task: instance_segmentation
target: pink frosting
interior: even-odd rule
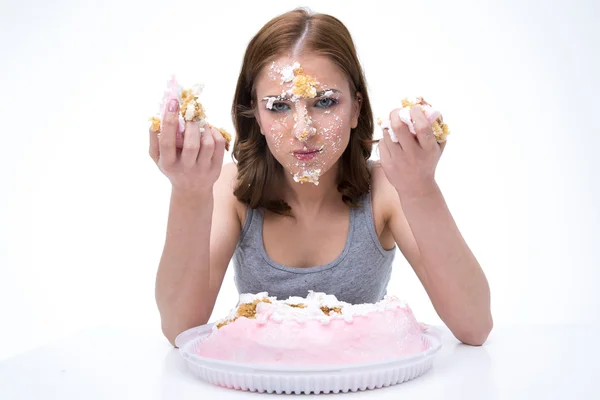
[[[399,306],[385,311],[372,312],[365,315],[355,315],[350,322],[340,318],[332,318],[327,324],[315,319],[309,319],[303,322],[292,320],[274,321],[270,319],[264,320],[250,319],[242,317],[212,332],[198,347],[198,356],[243,363],[290,365],[323,365],[370,362],[419,353],[429,349],[422,336],[423,328],[416,320],[410,308]]]

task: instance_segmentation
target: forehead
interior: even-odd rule
[[[256,91],[259,96],[268,92],[271,94],[278,94],[286,84],[282,82],[282,73],[285,74],[285,68],[291,68],[297,62],[302,68],[305,74],[316,79],[321,87],[326,88],[333,88],[344,91],[349,89],[347,78],[340,68],[327,57],[318,55],[306,55],[294,58],[283,56],[276,58],[265,65],[258,75],[256,82]]]

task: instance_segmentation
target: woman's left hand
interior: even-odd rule
[[[435,178],[435,171],[446,142],[438,143],[433,132],[432,125],[420,107],[414,106],[410,111],[416,135],[410,132],[408,126],[400,120],[399,109],[393,110],[390,114],[391,127],[397,138],[398,143],[391,140],[388,130],[384,129],[383,139],[379,143],[380,160],[385,173],[389,181],[396,189],[401,197],[406,196],[410,197],[423,195],[436,187]]]

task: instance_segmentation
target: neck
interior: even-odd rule
[[[319,184],[307,183],[301,183],[295,182],[292,175],[284,171],[285,176],[284,180],[285,184],[285,188],[283,192],[284,199],[296,212],[293,214],[312,215],[317,215],[325,208],[337,203],[341,202],[341,197],[337,189],[338,164],[337,163],[324,174],[319,177]]]

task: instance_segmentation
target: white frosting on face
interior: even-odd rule
[[[309,61],[305,66],[301,59],[285,58],[274,61],[266,68],[266,77],[268,89],[260,90],[260,97],[266,105],[260,108],[262,122],[265,136],[272,153],[290,175],[294,182],[318,184],[321,176],[333,166],[345,149],[349,141],[351,112],[348,101],[343,95],[348,89],[342,85],[345,81],[340,80],[335,73],[330,72],[330,67]],[[293,153],[304,145],[306,149],[320,148],[319,153],[313,157],[305,159]],[[310,88],[315,89],[314,94],[319,94],[319,98],[312,97]],[[288,106],[279,107],[274,104],[280,101]],[[318,100],[331,97],[331,102]],[[301,95],[295,94],[299,89],[303,92]]]
[[[279,99],[276,97],[270,96],[272,97],[264,97],[263,100],[267,100],[266,107],[268,109],[272,109],[275,101]]]
[[[321,173],[321,169],[316,169],[312,170],[307,170],[296,173],[293,176],[294,181],[298,183],[312,183],[318,186],[319,182],[319,178]]]
[[[281,84],[285,83],[290,82],[294,79],[294,70],[300,67],[300,63],[296,62],[295,61],[293,65],[288,65],[282,68],[281,73]]]
[[[294,113],[294,118],[295,122],[293,126],[293,129],[295,133],[295,137],[302,142],[306,142],[309,138],[317,133],[317,129],[313,126],[313,122],[312,118],[308,115],[306,107],[304,105],[300,105],[296,104],[296,113]]]

